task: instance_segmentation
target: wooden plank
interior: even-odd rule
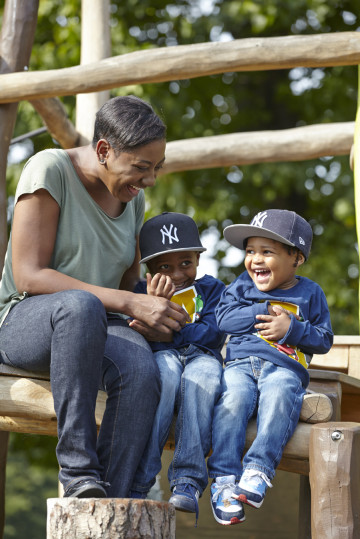
[[[360,343],[358,344],[354,344],[350,345],[349,352],[349,362],[348,373],[349,375],[354,377],[360,379]]]
[[[340,345],[344,344],[351,345],[360,345],[360,335],[334,335],[334,340],[333,345]]]
[[[319,355],[314,355],[311,362],[310,367],[312,369],[316,368],[341,371],[347,373],[349,366],[349,345],[345,344],[334,345],[331,349],[327,354]]]
[[[282,69],[289,69],[300,66],[309,67],[319,67],[345,65],[358,65],[360,61],[360,34],[356,32],[340,32],[336,33],[241,39],[228,42],[212,42],[144,50],[109,58],[90,64],[54,70],[1,75],[0,98],[1,103],[77,94],[92,92],[136,84],[153,83],[187,79],[234,71],[252,71]]]

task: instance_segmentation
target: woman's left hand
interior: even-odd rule
[[[127,323],[130,327],[138,332],[142,335],[149,341],[171,342],[173,339],[172,331],[166,333],[156,329],[152,328],[143,322],[138,320],[134,319]]]

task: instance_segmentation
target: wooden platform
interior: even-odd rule
[[[331,422],[314,425],[299,422],[295,432],[285,448],[279,469],[300,474],[302,478],[301,483],[300,510],[301,518],[308,523],[299,532],[299,539],[307,539],[311,537],[310,524],[310,502],[313,510],[318,511],[324,497],[323,491],[317,496],[315,502],[312,494],[320,483],[326,491],[326,477],[327,471],[322,474],[323,481],[318,480],[313,466],[318,452],[314,447],[322,447],[320,441],[325,437],[329,446],[334,443],[332,439],[332,432],[343,432],[349,442],[345,454],[346,459],[352,462],[350,453],[357,448],[360,435],[360,336],[336,336],[332,350],[324,356],[314,356],[310,370],[310,389],[328,395],[333,405],[333,415]],[[57,436],[57,421],[53,405],[53,401],[48,374],[31,372],[0,365],[0,436],[6,440],[7,432],[16,432]],[[99,428],[105,410],[106,394],[99,390],[96,409],[96,421]],[[250,446],[256,435],[256,423],[253,419],[249,424],[246,435],[246,448]],[[331,487],[332,496],[328,496],[330,503],[338,494],[338,485],[341,478],[334,472]],[[174,449],[173,429],[167,442],[166,449]],[[0,518],[1,509],[4,505],[4,483],[0,487]],[[0,464],[3,468],[6,464],[6,451],[4,450]],[[325,447],[321,466],[325,469],[327,449]],[[313,484],[310,492],[308,476]],[[341,507],[337,508],[337,516],[341,515]],[[315,435],[314,427],[320,427]],[[345,458],[342,452],[337,458]],[[316,523],[317,528],[323,524]],[[359,460],[360,455],[353,460]]]

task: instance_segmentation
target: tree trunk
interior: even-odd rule
[[[47,539],[98,539],[175,539],[175,507],[169,503],[149,500],[112,498],[106,499],[90,498],[86,499],[72,498],[53,498],[47,500]]]

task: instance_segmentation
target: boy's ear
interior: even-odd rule
[[[302,252],[298,251],[294,265],[295,267],[299,267],[300,266],[305,262],[305,258]]]
[[[197,266],[199,266],[199,262],[200,254],[199,252],[196,253],[197,257]]]

